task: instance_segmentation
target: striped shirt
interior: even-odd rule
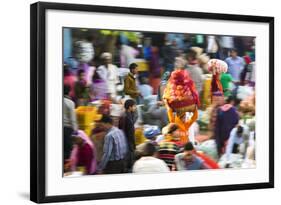
[[[175,159],[175,155],[179,153],[180,152],[180,148],[175,142],[169,141],[164,141],[159,144],[158,154],[159,152],[159,158],[165,161],[165,162],[171,170],[173,166],[175,164],[174,159]]]
[[[103,154],[101,161],[99,165],[98,170],[103,170],[106,166],[109,161],[116,161],[124,159],[127,152],[127,146],[126,139],[123,132],[119,129],[118,128],[113,126],[108,132],[105,137],[104,139]]]

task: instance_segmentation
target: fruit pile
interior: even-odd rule
[[[173,71],[170,78],[164,91],[163,99],[165,99],[168,104],[173,110],[175,112],[182,114],[186,112],[192,112],[196,109],[196,105],[199,105],[199,101],[198,94],[195,87],[194,83],[189,74],[186,70],[176,70],[174,71]]]

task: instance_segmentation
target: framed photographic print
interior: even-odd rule
[[[82,200],[89,200],[130,197],[267,188],[274,188],[274,17],[223,14],[151,9],[40,2],[31,5],[31,133],[30,199],[36,203]]]

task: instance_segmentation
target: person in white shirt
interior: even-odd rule
[[[105,53],[102,53],[101,58],[103,61],[104,62],[103,65],[102,65],[97,68],[97,72],[102,79],[107,83],[109,93],[111,98],[114,99],[116,98],[117,93],[116,86],[119,82],[118,71],[118,69],[116,65],[112,64],[112,54],[107,52],[103,52]]]
[[[64,85],[64,94],[63,113],[64,116],[63,121],[64,129],[63,136],[64,142],[63,140],[64,150],[64,159],[65,161],[69,159],[72,147],[72,141],[71,137],[73,132],[78,130],[78,128],[75,111],[75,105],[73,101],[71,99],[69,95],[70,90],[70,86],[66,85]]]
[[[247,126],[245,125],[238,125],[237,127],[233,128],[230,134],[230,136],[227,143],[226,150],[226,159],[227,165],[225,166],[228,166],[230,162],[230,156],[232,153],[236,154],[245,152],[246,144],[248,141],[249,131]],[[244,151],[243,149],[244,147]]]
[[[157,158],[156,159],[157,151],[157,150],[155,146],[150,142],[146,142],[143,146],[143,151],[141,155],[142,157],[134,163],[133,168],[133,173],[158,173],[169,172],[169,168],[168,167],[164,161]]]

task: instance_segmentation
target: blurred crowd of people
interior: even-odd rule
[[[94,67],[91,63],[80,62],[74,67],[67,62],[64,66],[64,85],[63,124],[64,176],[97,174],[138,173],[153,173],[188,170],[227,168],[255,168],[255,57],[254,38],[204,35],[194,35],[190,38],[183,34],[164,34],[164,40],[161,46],[155,37],[143,37],[137,45],[126,43],[116,46],[115,53],[103,52],[98,56],[99,60]],[[179,126],[175,123],[170,123],[167,116],[167,110],[162,99],[163,91],[171,74],[176,69],[187,70],[195,84],[201,103],[197,120],[193,123],[188,132],[189,141],[184,144],[180,142]],[[211,58],[224,60],[228,67],[227,73],[222,73],[219,79],[223,88],[223,96],[211,99],[211,85],[212,73],[209,72],[207,64]]]

